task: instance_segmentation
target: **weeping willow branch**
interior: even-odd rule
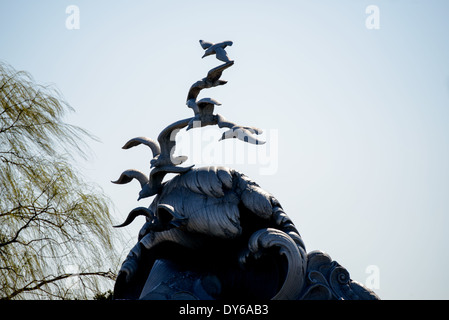
[[[113,272],[109,271],[107,272],[90,272],[72,273],[62,274],[55,276],[50,276],[38,281],[34,280],[27,284],[23,287],[16,291],[10,294],[9,298],[11,299],[17,296],[26,292],[30,292],[40,290],[44,287],[48,287],[50,284],[54,284],[62,280],[75,277],[87,277],[92,276],[99,277],[103,277],[107,279],[115,281],[116,280],[116,276]]]
[[[113,286],[108,281],[115,277],[113,270],[117,270],[120,259],[114,252],[114,242],[118,235],[111,233],[113,224],[109,208],[111,204],[100,188],[84,180],[73,164],[76,158],[88,158],[89,150],[86,141],[97,139],[83,129],[66,123],[63,118],[73,110],[65,101],[56,89],[35,83],[31,76],[25,72],[16,70],[0,61],[0,289],[0,298],[9,299],[41,298],[46,299],[88,298]],[[81,278],[88,277],[90,281],[84,280],[81,292],[74,293],[70,288],[66,288],[63,280],[74,275],[66,270],[70,266],[82,266],[82,271],[75,274]]]

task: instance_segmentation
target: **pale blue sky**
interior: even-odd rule
[[[201,96],[215,98],[221,102],[218,112],[230,120],[243,125],[257,126],[265,130],[266,146],[252,147],[235,140],[216,142],[221,132],[218,128],[207,128],[200,151],[194,143],[195,132],[182,133],[182,151],[196,165],[225,164],[244,172],[277,198],[298,227],[308,251],[321,249],[348,269],[354,280],[364,283],[368,276],[365,270],[370,264],[378,267],[380,288],[375,290],[383,299],[449,299],[449,236],[447,230],[449,222],[449,44],[447,40],[449,3],[445,1],[390,0],[386,1],[117,1],[24,1],[0,0],[0,58],[19,70],[29,71],[38,82],[55,84],[77,112],[66,119],[88,130],[101,139],[101,143],[91,143],[95,154],[91,161],[80,164],[88,179],[100,185],[114,201],[116,222],[121,222],[133,207],[148,205],[152,199],[137,201],[138,183],[121,186],[110,184],[127,168],[149,171],[150,151],[144,148],[121,150],[122,145],[129,139],[138,136],[156,137],[166,125],[193,114],[184,104],[189,87],[219,63],[214,57],[201,58],[203,52],[197,40],[235,42],[227,51],[236,64],[222,74],[229,84],[202,92]],[[367,5],[377,5],[380,13],[380,30],[368,30],[365,25]],[[66,8],[76,4],[80,10],[80,30],[66,29]],[[128,248],[134,244],[142,219],[123,231],[129,239]]]

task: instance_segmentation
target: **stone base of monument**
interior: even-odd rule
[[[223,285],[219,278],[211,272],[183,270],[179,265],[164,259],[156,261],[138,299],[145,300],[213,300],[220,299]],[[305,285],[296,299],[301,300],[375,300],[379,299],[376,294],[357,282],[350,279],[348,271],[330,258],[327,254],[321,251],[314,251],[308,254],[309,265],[307,269]],[[260,291],[249,295],[240,291],[236,294],[232,294],[228,297],[222,297],[222,299],[260,299],[265,297],[260,296]],[[269,282],[274,275],[266,272],[262,278],[263,283]],[[266,288],[262,288],[262,292],[266,294]]]

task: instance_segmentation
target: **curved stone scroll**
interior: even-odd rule
[[[214,273],[214,269],[209,272],[201,272],[190,269],[166,259],[159,259],[154,264],[138,299],[149,300],[211,300],[220,299],[221,289],[222,285],[220,280]],[[240,257],[240,264],[244,269],[246,264],[258,264],[260,259],[265,255],[271,255],[270,249],[277,248],[277,255],[281,255],[285,257],[287,261],[287,273],[280,289],[272,298],[272,300],[294,300],[298,299],[305,283],[306,261],[306,252],[299,246],[284,232],[280,230],[272,228],[264,228],[253,233],[248,242],[248,248]],[[276,274],[266,274],[272,277],[276,277]]]
[[[361,284],[351,279],[348,271],[337,262],[332,260],[328,254],[322,251],[316,250],[308,253],[308,261],[306,281],[306,286],[300,296],[300,300],[378,300],[379,298],[373,291],[365,287]]]
[[[249,240],[248,249],[250,249],[241,256],[240,261],[243,266],[246,264],[249,257],[252,257],[256,260],[262,256],[267,249],[275,247],[279,248],[279,254],[283,255],[287,260],[288,267],[286,276],[283,285],[276,295],[271,300],[297,300],[303,288],[307,262],[305,251],[299,246],[284,232],[280,230],[271,228],[265,228],[254,233]]]

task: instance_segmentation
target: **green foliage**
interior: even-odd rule
[[[113,294],[112,290],[108,290],[108,291],[101,293],[97,293],[94,297],[93,299],[96,300],[101,300],[105,301],[108,300],[112,300],[113,296]]]
[[[110,203],[98,188],[84,181],[71,163],[76,156],[86,157],[87,144],[83,141],[94,138],[83,129],[63,122],[64,115],[72,109],[55,89],[37,84],[27,73],[17,71],[0,61],[0,271],[0,298],[7,299],[53,299],[90,298],[106,289],[112,282],[103,279],[115,279],[112,271],[101,271],[117,267],[117,258],[113,253],[113,239],[110,232],[112,223],[109,208]]]

